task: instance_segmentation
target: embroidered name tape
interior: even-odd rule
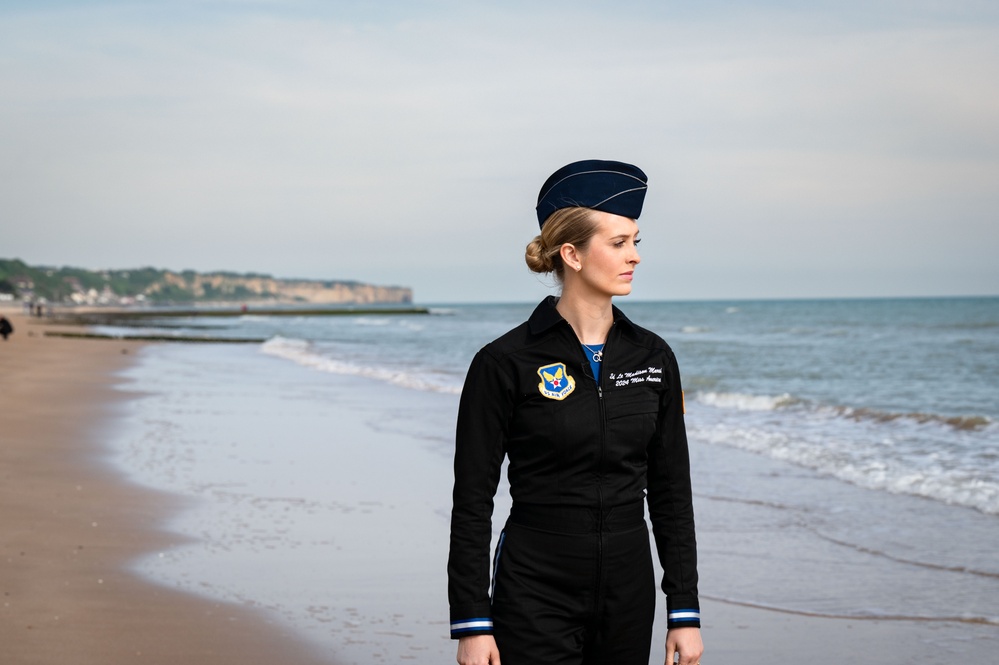
[[[661,384],[663,380],[663,367],[647,366],[631,371],[615,373],[610,373],[608,379],[614,382],[614,386],[621,387],[646,383],[650,383]]]

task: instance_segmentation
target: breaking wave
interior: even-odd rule
[[[785,408],[798,407],[857,421],[867,421],[877,423],[905,422],[916,425],[939,425],[962,431],[981,431],[995,426],[995,421],[987,416],[977,415],[947,415],[917,412],[897,412],[880,410],[869,408],[860,408],[830,405],[819,405],[786,393],[774,396],[719,392],[699,392],[692,396],[696,401],[714,407],[744,411],[772,411]]]
[[[955,416],[920,413],[904,413],[823,405],[786,395],[762,396],[731,393],[703,392],[688,400],[688,429],[692,441],[724,445],[738,448],[811,469],[869,489],[919,496],[999,515],[999,444],[995,440],[996,422],[984,416]]]
[[[443,374],[436,375],[432,372],[421,368],[398,369],[337,359],[324,354],[312,343],[305,340],[277,336],[262,344],[261,351],[266,354],[292,361],[301,366],[334,374],[365,377],[416,390],[456,394],[460,394],[460,386],[453,385],[453,378]]]

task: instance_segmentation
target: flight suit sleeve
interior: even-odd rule
[[[700,627],[700,619],[697,585],[697,560],[688,448],[684,420],[683,395],[678,367],[673,353],[667,349],[664,360],[667,383],[660,400],[657,430],[649,449],[647,500],[658,554],[664,573],[661,586],[667,597],[667,620],[669,628],[690,626]]]
[[[513,380],[487,348],[479,352],[471,363],[460,398],[456,430],[453,500],[448,568],[451,638],[492,633],[491,603],[489,595],[491,582],[489,549],[492,531],[493,502],[500,475],[514,393]]]

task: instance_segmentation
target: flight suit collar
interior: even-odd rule
[[[528,320],[531,333],[535,335],[539,335],[547,331],[565,320],[556,308],[559,299],[554,296],[548,296],[537,306]],[[628,329],[633,329],[634,325],[616,306],[612,306],[615,325],[624,324]]]

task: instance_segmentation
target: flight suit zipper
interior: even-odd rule
[[[602,598],[603,573],[604,569],[603,563],[605,507],[603,494],[604,474],[604,467],[606,451],[606,405],[603,395],[602,384],[607,373],[607,365],[608,351],[611,334],[614,329],[612,325],[604,344],[599,378],[595,376],[599,411],[600,431],[600,444],[598,466],[598,480],[597,555],[596,598]]]

